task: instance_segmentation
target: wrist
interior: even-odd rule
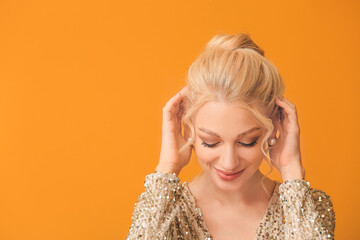
[[[163,173],[172,173],[170,174],[175,173],[177,177],[178,175],[179,177],[179,174],[181,170],[177,167],[169,165],[161,164],[159,163],[156,168],[155,171]]]
[[[304,180],[305,176],[305,170],[303,166],[301,165],[293,165],[295,166],[290,165],[290,166],[283,167],[280,172],[282,177],[283,181],[288,180],[295,179],[299,179]]]

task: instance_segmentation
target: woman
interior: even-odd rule
[[[284,84],[278,71],[264,56],[264,51],[255,44],[247,34],[217,35],[210,40],[202,54],[189,68],[187,86],[169,100],[163,109],[162,145],[159,162],[154,172],[146,176],[145,192],[140,195],[133,211],[132,222],[127,239],[281,239],[334,239],[335,215],[331,198],[323,191],[311,188],[309,182],[304,179],[305,171],[302,165],[300,150],[300,132],[295,105],[282,96],[284,92]],[[188,183],[182,183],[178,177],[181,169],[189,163],[193,148],[203,172]],[[274,166],[281,174],[283,183],[266,177]],[[263,158],[269,165],[271,169],[265,176],[258,170]]]

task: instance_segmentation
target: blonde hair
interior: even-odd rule
[[[185,112],[182,118],[183,123],[189,130],[191,141],[187,142],[178,152],[182,152],[189,144],[194,144],[195,131],[193,126],[192,117],[202,105],[209,101],[224,101],[239,104],[264,127],[267,131],[261,143],[261,150],[265,157],[266,161],[270,168],[270,171],[264,175],[261,181],[263,187],[268,195],[271,196],[266,190],[263,183],[263,179],[272,172],[273,168],[270,157],[267,153],[268,149],[267,142],[274,128],[270,118],[276,109],[275,98],[284,95],[285,87],[280,75],[276,68],[269,60],[264,57],[264,51],[257,45],[252,40],[248,34],[242,33],[232,35],[217,34],[208,42],[204,50],[196,60],[191,65],[189,69],[186,82],[188,87],[188,92],[184,98],[183,105]]]

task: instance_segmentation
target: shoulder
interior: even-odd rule
[[[316,213],[316,216],[314,216],[316,222],[319,222],[319,229],[317,229],[320,234],[324,234],[332,236],[336,235],[335,234],[336,219],[335,214],[332,198],[324,191],[316,188],[310,188],[309,200],[313,204],[307,204],[312,208],[307,210],[312,211]]]
[[[305,201],[310,201],[315,204],[317,210],[325,210],[329,212],[333,209],[333,205],[331,197],[324,191],[316,188],[311,187],[311,183],[306,180],[302,179],[294,179],[290,180],[287,180],[279,185],[279,192],[284,196],[286,196],[291,199],[298,198],[302,199]]]
[[[317,217],[322,224],[322,226],[327,227],[334,228],[335,226],[336,219],[335,218],[335,214],[334,207],[332,199],[325,191],[318,189],[314,188],[310,188],[310,198],[311,200],[314,204],[314,209],[317,213]]]
[[[324,191],[316,188],[312,188],[311,186],[310,191],[310,195],[312,199],[316,204],[318,206],[323,206],[323,207],[327,206],[332,208],[333,207],[332,198]]]
[[[334,236],[335,224],[336,221],[334,208],[332,200],[328,193],[319,189],[311,187],[309,182],[305,180],[295,179],[285,181],[279,186],[280,198],[281,199],[280,203],[283,209],[284,214],[288,217],[293,214],[297,218],[302,217],[309,226],[313,226],[313,231],[315,231],[321,235]],[[294,214],[294,209],[298,213]]]
[[[306,180],[298,179],[294,179],[288,180],[280,184],[279,188],[280,198],[289,205],[299,204],[303,211],[309,211],[314,212],[318,215],[315,217],[322,221],[326,221],[326,224],[331,224],[331,225],[335,223],[335,214],[332,199],[325,191],[315,188],[311,187],[310,183]]]
[[[335,220],[334,206],[333,203],[331,196],[326,192],[320,189],[311,187],[309,189],[309,195],[308,199],[312,201],[314,203],[315,209],[319,213],[318,217],[323,219],[326,218],[329,220]]]
[[[308,181],[304,180],[295,180],[293,181],[289,181],[285,184],[287,189],[291,194],[290,198],[294,198],[297,193],[297,197],[300,201],[298,203],[301,209],[301,214],[309,215],[311,220],[312,221],[318,223],[316,230],[318,232],[322,235],[323,234],[329,234],[334,237],[335,225],[336,221],[335,217],[335,213],[332,199],[329,194],[322,190],[317,188],[313,188]]]
[[[324,191],[316,188],[312,188],[311,186],[310,191],[310,195],[312,199],[318,208],[322,210],[327,210],[325,211],[329,212],[334,209],[332,208],[334,207],[333,204],[332,199],[330,195]]]

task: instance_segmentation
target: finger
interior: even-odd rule
[[[180,103],[182,99],[182,97],[181,92],[179,92],[173,96],[165,105],[163,108],[164,118],[167,120],[171,120],[172,115],[177,114],[179,109],[180,109],[181,104]]]
[[[173,106],[181,101],[182,97],[182,96],[179,91],[178,93],[174,95],[174,96],[170,98],[170,100],[166,103],[165,108],[169,109],[168,110],[172,108],[172,106]]]
[[[288,98],[282,97],[281,100],[286,102],[287,103],[292,107],[295,108],[295,104],[294,104],[287,99]]]
[[[295,105],[294,105],[284,98],[282,99],[277,98],[276,100],[276,104],[280,106],[282,109],[283,117],[287,117],[290,121],[294,121],[297,122],[297,116],[296,109]]]
[[[185,123],[184,125],[184,139],[187,141],[190,136],[190,129]]]
[[[185,86],[166,103],[171,106],[175,104],[180,102],[188,91],[188,87],[186,86]]]
[[[184,95],[189,91],[189,87],[187,86],[185,86],[179,91],[181,95]]]
[[[176,122],[177,120],[180,130],[181,128],[181,121],[183,116],[185,112],[183,107],[180,107],[178,113],[177,112],[177,117]]]
[[[291,103],[289,100],[284,97],[280,97],[282,98],[276,98],[282,102],[286,103],[290,108],[295,109],[296,109],[296,108],[295,104]]]
[[[274,138],[276,135],[276,133],[277,131],[280,118],[280,113],[277,109],[274,114],[271,117],[271,118],[273,125],[273,130],[271,136],[270,134],[270,138]]]
[[[294,105],[285,99],[276,99],[277,103],[282,109],[282,116],[284,120],[282,121],[285,125],[283,126],[285,131],[290,132],[295,131],[299,131],[299,127],[298,120],[297,111],[295,105]]]

